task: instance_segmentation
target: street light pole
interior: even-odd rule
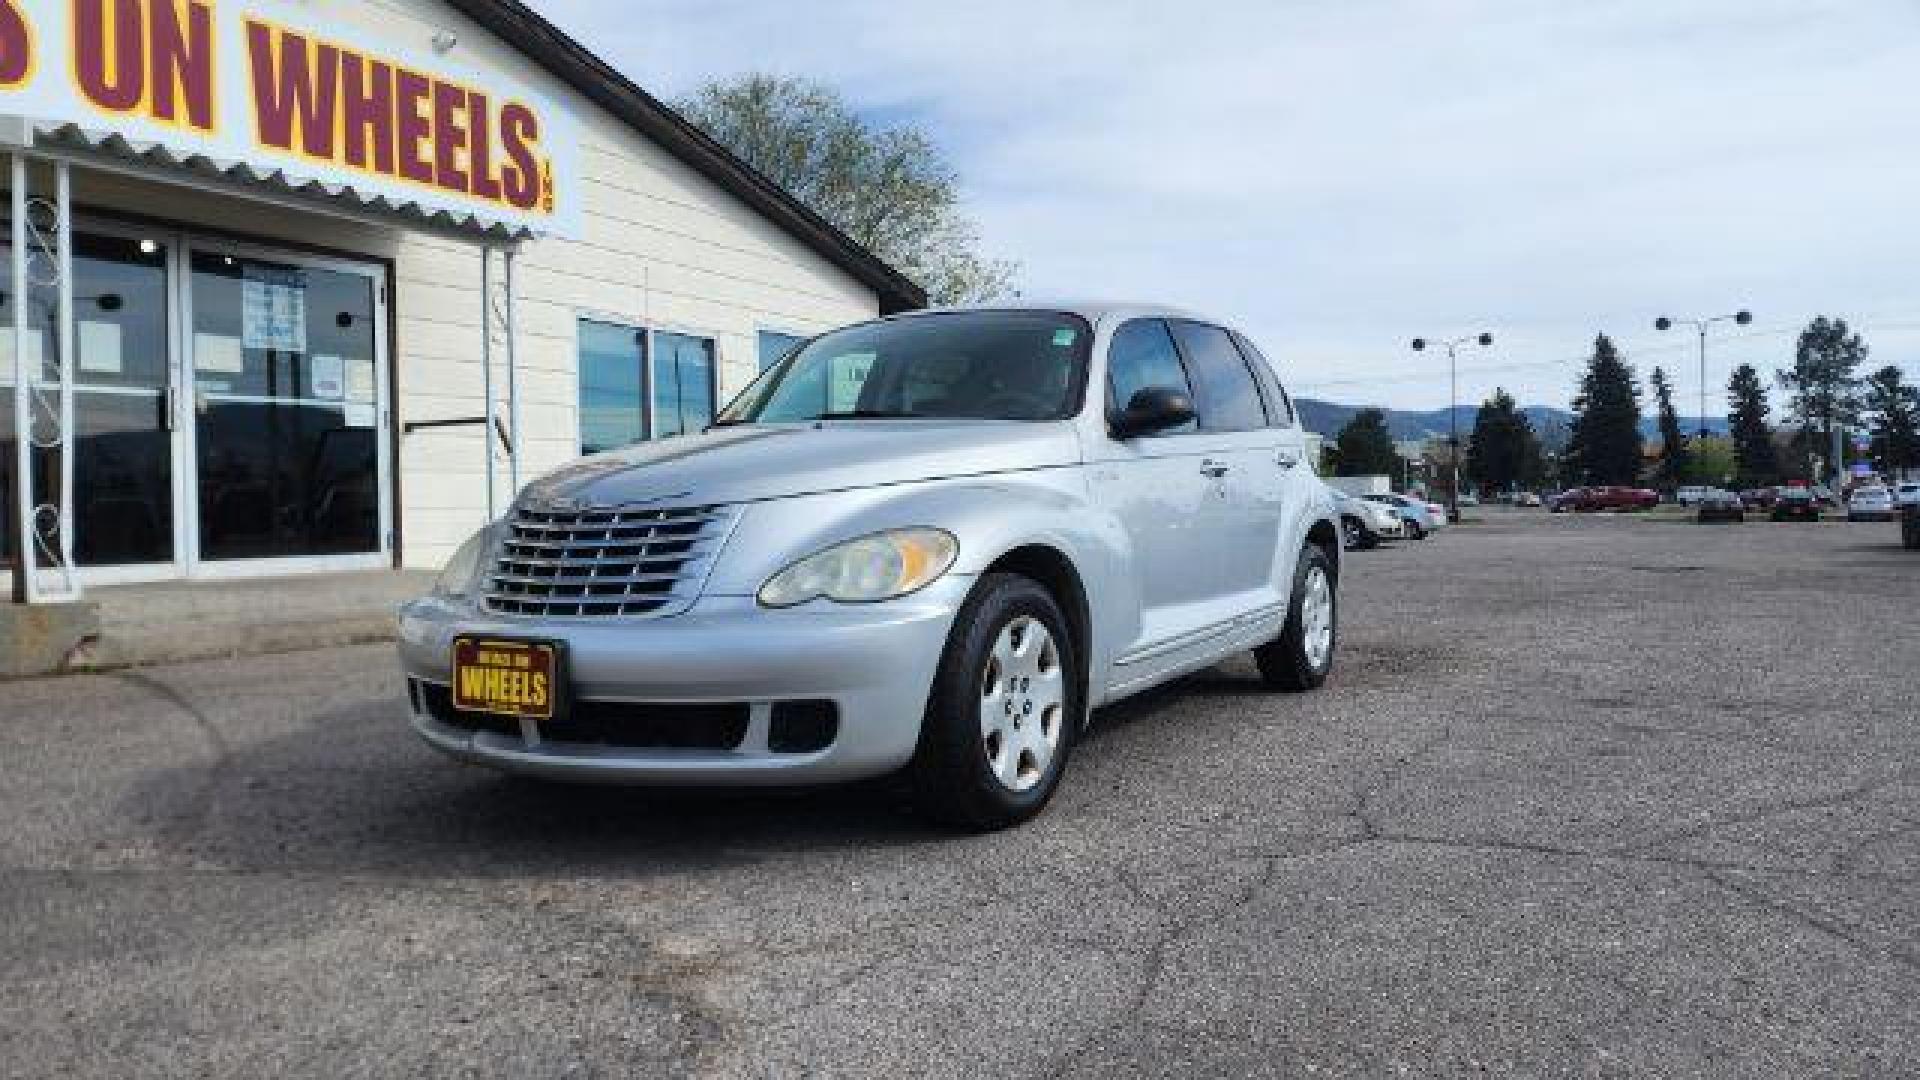
[[[1467,335],[1446,342],[1445,346],[1449,359],[1450,404],[1449,409],[1450,488],[1448,496],[1448,517],[1450,522],[1457,523],[1460,519],[1458,496],[1460,480],[1458,422],[1457,351],[1459,346],[1472,343],[1482,348],[1491,347],[1493,340],[1492,334],[1484,332],[1476,335]],[[1410,347],[1417,352],[1424,351],[1429,343],[1423,338],[1414,338]]]
[[[1677,323],[1692,325],[1698,334],[1700,375],[1699,392],[1700,405],[1698,434],[1703,439],[1709,435],[1707,424],[1707,405],[1708,395],[1707,354],[1708,327],[1716,323],[1730,321],[1742,326],[1751,324],[1752,314],[1744,309],[1732,314],[1700,319],[1676,319],[1664,316],[1655,321],[1656,329],[1663,332],[1669,330]]]

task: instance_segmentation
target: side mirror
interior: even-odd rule
[[[1147,386],[1136,391],[1124,410],[1110,417],[1110,428],[1115,438],[1124,440],[1159,433],[1191,423],[1197,415],[1189,393],[1169,386]]]

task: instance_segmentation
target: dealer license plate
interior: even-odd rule
[[[454,640],[452,670],[456,708],[531,719],[553,719],[560,711],[563,694],[563,665],[561,648],[557,643],[476,637],[459,637]]]

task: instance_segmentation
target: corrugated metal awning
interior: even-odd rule
[[[509,244],[535,235],[519,223],[503,221],[469,209],[453,209],[425,201],[397,199],[386,192],[363,189],[350,184],[329,183],[282,168],[197,154],[184,155],[161,143],[129,139],[119,132],[71,124],[50,124],[29,120],[35,149],[60,154],[83,164],[89,159],[146,174],[163,181],[199,183],[225,189],[243,197],[251,190],[279,202],[298,200],[320,210],[331,209],[401,227],[462,234],[472,242]]]

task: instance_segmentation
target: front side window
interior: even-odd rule
[[[1076,316],[1040,311],[971,311],[917,315],[854,326],[815,338],[761,377],[723,412],[720,423],[792,423],[826,419],[907,418],[963,418],[1024,421],[1062,420],[1077,411],[1090,335],[1086,322]]]
[[[1192,388],[1171,334],[1164,321],[1156,318],[1128,321],[1115,331],[1109,351],[1108,376],[1110,410],[1124,410],[1138,391],[1153,386],[1169,387],[1192,396]],[[1195,430],[1195,424],[1190,422],[1172,432],[1189,432]]]
[[[1202,427],[1216,431],[1242,431],[1263,428],[1267,423],[1266,414],[1252,373],[1227,331],[1215,326],[1181,320],[1173,323],[1174,331],[1190,366],[1194,383],[1195,403]]]

